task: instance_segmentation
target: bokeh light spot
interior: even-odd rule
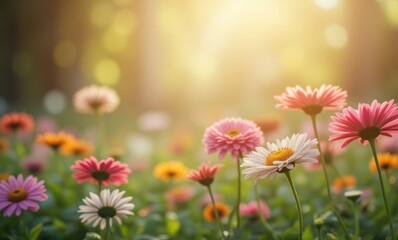
[[[332,47],[338,49],[342,48],[346,46],[348,40],[348,36],[347,32],[344,27],[343,27],[339,25],[332,25],[328,27],[325,32],[325,37],[328,44]]]
[[[113,53],[118,53],[122,51],[125,47],[127,44],[127,39],[125,35],[121,35],[117,32],[116,32],[114,28],[108,28],[105,32],[102,37],[102,44],[103,46],[108,52]]]
[[[95,76],[98,81],[99,82],[106,85],[112,85],[118,82],[120,76],[120,72],[118,64],[112,59],[107,58],[101,60],[96,64],[95,69]]]
[[[64,68],[70,67],[75,61],[76,60],[77,52],[76,47],[74,43],[70,41],[60,41],[55,47],[53,53],[54,60],[57,65]]]
[[[113,27],[115,31],[123,35],[127,35],[131,33],[135,30],[136,26],[136,18],[134,14],[131,10],[125,9],[117,12],[114,17],[113,22]]]
[[[150,111],[148,112],[142,113],[138,118],[137,122],[140,129],[146,131],[157,131],[162,130],[168,127],[170,122],[170,117],[168,113],[161,111]]]
[[[340,0],[314,0],[315,4],[319,7],[325,9],[331,9],[337,6],[337,5],[339,1]]]
[[[382,2],[386,15],[387,19],[392,25],[397,27],[398,25],[398,1],[394,0],[387,0]]]
[[[66,98],[64,94],[61,91],[53,89],[53,90],[48,91],[45,95],[43,100],[43,104],[46,111],[53,114],[57,114],[62,112],[65,109],[66,105]]]
[[[127,139],[127,147],[131,154],[136,157],[143,157],[143,158],[147,157],[152,153],[153,149],[153,144],[149,138],[144,135],[140,134],[131,134]]]
[[[112,6],[104,2],[98,4],[93,7],[90,15],[92,23],[97,26],[103,26],[109,24],[113,15],[113,10]]]

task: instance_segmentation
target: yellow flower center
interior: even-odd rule
[[[294,154],[294,150],[288,147],[284,147],[273,151],[269,154],[268,154],[266,158],[265,157],[264,165],[269,166],[273,165],[273,162],[276,161],[282,161],[286,160],[291,156]]]
[[[232,129],[227,131],[227,135],[229,135],[231,137],[235,137],[239,135],[240,134],[240,130],[236,129]]]
[[[7,199],[11,202],[12,202],[16,203],[24,200],[27,199],[28,194],[26,190],[22,188],[17,188],[13,190],[7,195]]]

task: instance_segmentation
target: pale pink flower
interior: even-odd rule
[[[180,186],[182,187],[176,187],[169,190],[165,193],[165,196],[166,200],[172,204],[180,204],[184,203],[188,201],[193,197],[194,193],[194,191],[192,187],[184,186]]]
[[[0,211],[2,211],[4,216],[10,216],[15,213],[18,217],[23,210],[29,210],[35,212],[37,212],[40,208],[37,202],[39,201],[41,202],[47,200],[46,189],[44,185],[44,181],[38,181],[36,177],[28,176],[25,181],[21,173],[17,177],[11,176],[9,177],[8,181],[0,181]]]
[[[398,154],[398,135],[395,135],[390,138],[383,138],[379,139],[378,144],[379,148],[381,152],[387,152],[393,154]]]
[[[31,174],[36,174],[42,172],[47,166],[47,159],[41,158],[40,156],[36,156],[32,155],[25,158],[24,159],[21,163],[21,166]]]
[[[312,89],[312,88],[308,86],[304,89],[297,85],[294,87],[287,87],[286,92],[281,95],[275,97],[275,99],[280,102],[275,106],[279,109],[283,109],[302,110],[306,113],[310,115],[315,115],[319,113],[324,109],[331,110],[338,110],[344,107],[346,104],[347,93],[337,86],[327,85],[323,84],[321,87]]]
[[[206,129],[204,136],[203,142],[206,148],[207,153],[210,154],[217,152],[219,153],[219,159],[223,159],[228,152],[232,154],[232,159],[236,160],[243,155],[255,149],[255,147],[259,146],[263,144],[263,134],[258,126],[253,122],[248,120],[244,120],[240,118],[224,118]]]
[[[329,130],[334,134],[329,139],[330,141],[345,140],[341,147],[344,147],[351,142],[358,139],[363,143],[376,138],[380,135],[391,137],[393,133],[398,132],[398,110],[397,106],[394,102],[394,100],[386,101],[380,104],[377,100],[374,100],[371,105],[362,103],[358,105],[358,109],[354,109],[351,107],[344,108],[341,113],[336,113],[336,115],[331,117],[332,121],[330,124]]]
[[[79,160],[75,161],[75,164],[71,166],[71,170],[76,172],[71,176],[76,179],[79,184],[85,181],[89,181],[91,183],[97,182],[103,184],[105,187],[111,183],[117,186],[124,184],[128,182],[128,175],[132,171],[128,168],[127,164],[123,164],[109,157],[108,159],[99,161],[93,156],[83,160]]]
[[[91,113],[102,114],[108,112],[112,112],[119,106],[120,100],[116,92],[112,89],[108,87],[104,86],[99,86],[94,85],[85,87],[76,92],[74,96],[74,104],[76,111],[84,113]]]
[[[251,202],[247,204],[241,203],[240,206],[240,212],[241,216],[253,217],[257,217],[258,215],[259,210],[257,206],[257,202],[255,201],[251,201]],[[267,204],[262,200],[260,200],[260,208],[264,218],[268,218],[270,216],[271,212]]]
[[[208,186],[213,182],[215,174],[216,174],[222,165],[218,164],[216,164],[212,166],[211,165],[210,161],[206,163],[202,163],[198,170],[192,170],[188,173],[187,178],[192,179],[190,180],[196,181],[202,184],[203,185]]]

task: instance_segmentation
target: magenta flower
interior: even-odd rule
[[[251,202],[247,204],[241,203],[240,208],[240,213],[242,216],[253,217],[257,217],[259,212],[256,201],[251,201]],[[260,205],[261,211],[264,217],[264,218],[268,218],[270,216],[271,212],[267,204],[262,200],[260,200]]]
[[[112,183],[117,186],[128,182],[128,174],[132,171],[128,168],[127,164],[123,164],[119,162],[114,160],[113,158],[109,158],[105,160],[98,161],[95,157],[92,156],[84,160],[79,160],[75,161],[75,164],[71,166],[71,170],[76,172],[71,176],[76,179],[79,184],[85,181],[89,181],[91,183],[97,182],[106,186]]]
[[[331,110],[338,110],[342,108],[346,105],[346,101],[347,95],[346,91],[342,91],[340,87],[336,86],[328,85],[323,84],[320,88],[316,88],[312,89],[308,86],[304,89],[298,85],[294,87],[287,87],[286,92],[279,96],[275,96],[275,99],[280,102],[275,106],[279,109],[283,109],[302,110],[306,113],[310,115],[315,115],[319,113],[324,109]]]
[[[210,154],[217,152],[219,153],[219,159],[223,159],[228,152],[232,154],[232,159],[236,160],[240,156],[249,152],[255,149],[255,147],[259,146],[263,144],[263,134],[259,127],[253,122],[248,120],[244,120],[240,118],[235,118],[225,118],[215,123],[211,126],[206,129],[204,136],[203,142],[206,148],[207,153]]]
[[[19,174],[16,179],[13,175],[9,177],[8,181],[0,181],[0,211],[2,211],[4,216],[10,216],[15,213],[18,217],[21,214],[22,210],[29,210],[35,212],[39,210],[38,201],[43,201],[47,200],[46,189],[44,185],[44,181],[40,181],[38,182],[37,178],[30,175],[24,181],[22,174]]]
[[[216,164],[212,166],[211,165],[210,161],[206,163],[202,163],[198,170],[192,170],[188,173],[187,178],[192,179],[190,180],[196,181],[206,186],[210,185],[213,182],[215,174],[216,174],[222,165],[220,164]]]
[[[386,101],[380,104],[377,100],[374,100],[371,105],[367,104],[359,104],[357,110],[350,107],[342,109],[342,113],[336,113],[336,115],[331,117],[332,121],[330,124],[329,130],[334,134],[328,139],[331,141],[341,140],[339,139],[345,140],[341,146],[344,147],[351,142],[357,139],[359,139],[362,144],[370,140],[374,139],[380,135],[392,137],[392,133],[398,132],[398,110],[397,106],[394,102],[394,100]]]

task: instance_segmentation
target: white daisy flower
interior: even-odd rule
[[[316,139],[307,140],[307,134],[294,134],[291,138],[287,137],[282,140],[277,139],[276,143],[271,143],[267,142],[266,147],[256,147],[256,150],[246,155],[243,160],[241,167],[248,167],[241,172],[246,175],[245,178],[247,179],[255,175],[254,185],[258,180],[269,176],[271,180],[276,174],[291,170],[296,164],[305,162],[314,163],[318,162],[317,158],[320,154],[316,146],[318,142]]]
[[[74,96],[74,104],[76,111],[86,113],[94,113],[101,114],[107,112],[112,112],[116,109],[120,102],[119,96],[117,94],[114,90],[109,88],[105,86],[99,86],[93,85],[91,86],[85,87],[76,92]]]
[[[79,206],[78,213],[81,213],[80,218],[83,223],[92,223],[92,226],[95,227],[99,224],[101,229],[104,229],[106,226],[106,218],[109,218],[110,227],[112,227],[112,224],[115,219],[118,224],[122,223],[121,218],[127,218],[128,215],[134,215],[132,211],[134,209],[135,205],[131,203],[132,198],[131,196],[123,198],[125,191],[120,192],[118,189],[112,191],[111,193],[109,189],[104,189],[100,192],[100,196],[94,193],[90,192],[90,197],[83,198],[84,205]]]

